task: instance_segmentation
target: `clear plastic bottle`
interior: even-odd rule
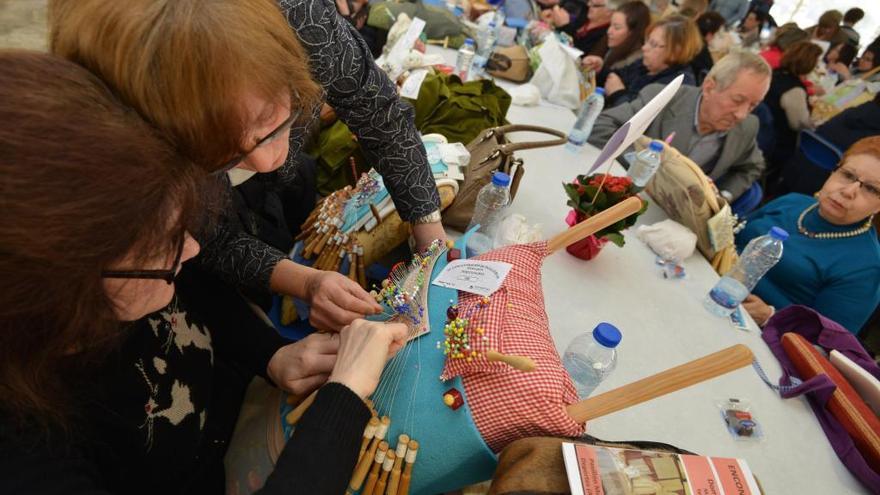
[[[494,48],[497,34],[495,21],[491,21],[486,25],[479,28],[477,35],[477,50],[474,58],[473,69],[474,76],[482,76],[486,64]]]
[[[617,346],[620,342],[622,337],[620,332],[613,324],[602,322],[590,333],[584,333],[573,339],[564,352],[563,359],[564,366],[575,385],[578,395],[582,399],[587,398],[604,379],[616,368],[617,358]]]
[[[483,187],[478,193],[473,216],[467,228],[468,232],[473,226],[480,224],[479,229],[471,234],[467,242],[468,257],[475,256],[490,250],[494,247],[495,231],[500,220],[502,210],[510,201],[509,185],[511,180],[508,174],[501,172],[494,172],[491,182]]]
[[[577,153],[587,140],[592,130],[594,124],[597,118],[604,108],[604,96],[605,92],[604,88],[598,87],[582,104],[580,108],[574,125],[568,136],[568,140],[565,149],[571,152]]]
[[[783,243],[790,235],[780,227],[772,227],[768,234],[756,238],[749,242],[741,254],[737,263],[711,290],[704,301],[704,306],[713,314],[727,318],[754,288],[762,277],[781,259],[783,252]]]
[[[628,170],[628,176],[632,179],[634,187],[638,191],[643,190],[659,168],[661,163],[661,156],[663,149],[663,144],[659,141],[655,140],[650,143],[648,147],[637,154],[634,161],[630,166]]]
[[[475,55],[474,41],[470,38],[466,38],[464,44],[459,48],[456,60],[456,66],[455,70],[457,74],[463,82],[466,82],[469,78]]]

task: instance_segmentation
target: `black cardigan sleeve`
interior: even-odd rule
[[[370,417],[369,409],[355,393],[343,385],[331,382],[323,386],[319,391],[314,402],[300,420],[260,493],[262,495],[287,494],[343,494],[355,468],[364,430]]]

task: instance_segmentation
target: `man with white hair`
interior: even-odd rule
[[[756,142],[759,126],[758,119],[750,113],[764,99],[771,81],[771,69],[760,56],[742,51],[737,51],[729,54],[717,62],[706,77],[701,87],[682,86],[674,97],[646,130],[645,135],[655,139],[665,139],[674,132],[675,136],[671,144],[701,167],[708,177],[714,180],[722,195],[729,201],[735,200],[760,178],[765,166],[764,158]],[[654,84],[645,87],[634,100],[603,111],[595,123],[589,142],[601,148],[615,131],[626,122],[666,86]]]

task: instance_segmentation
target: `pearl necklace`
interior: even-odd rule
[[[816,233],[808,231],[803,224],[803,220],[808,213],[818,207],[818,203],[815,203],[803,211],[798,218],[797,223],[798,231],[805,236],[815,239],[836,239],[852,237],[860,235],[870,230],[872,223],[873,215],[867,219],[863,226],[847,232],[822,232]]]

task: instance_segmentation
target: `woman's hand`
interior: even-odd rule
[[[405,344],[408,331],[407,325],[400,323],[387,323],[375,322],[357,319],[340,331],[340,342],[336,362],[328,381],[342,383],[363,399],[375,391],[386,362]]]
[[[610,73],[606,79],[605,87],[606,95],[610,95],[615,93],[626,89],[625,85],[619,76],[615,73]]]
[[[309,320],[314,327],[324,330],[337,331],[354,320],[372,314],[380,312],[383,308],[360,285],[348,278],[336,272],[328,271],[316,271],[311,274],[306,284],[306,299],[310,306]]]
[[[551,19],[550,23],[558,28],[563,27],[569,24],[571,20],[568,11],[557,5],[552,8],[551,13]]]
[[[742,303],[743,307],[759,326],[763,326],[775,312],[775,309],[771,306],[767,304],[757,296],[750,294]]]
[[[838,74],[842,80],[848,80],[851,76],[851,72],[847,66],[839,62],[835,62],[827,67],[832,70]]]
[[[601,57],[593,55],[586,55],[581,60],[581,64],[584,69],[591,70],[597,73],[601,71],[604,64],[604,60]]]
[[[340,341],[338,334],[332,333],[314,333],[297,342],[286,345],[277,350],[270,360],[267,367],[267,374],[277,387],[296,395],[305,396],[325,383],[330,375],[336,362]]]
[[[412,233],[415,240],[416,248],[416,252],[423,252],[435,239],[439,239],[445,242],[447,238],[445,231],[439,221],[435,223],[425,223],[412,225]]]

